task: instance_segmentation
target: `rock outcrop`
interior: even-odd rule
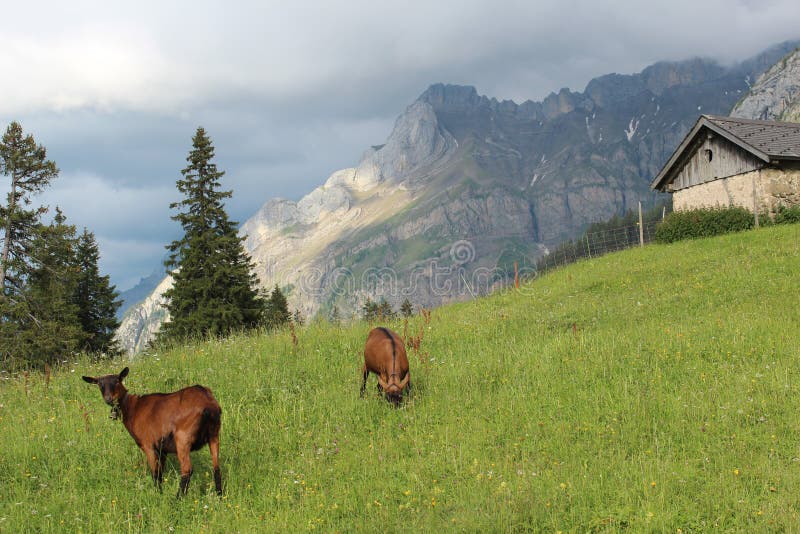
[[[800,122],[800,50],[795,50],[786,56],[760,76],[743,99],[737,103],[731,114],[735,117],[762,120],[777,120],[791,122]]]
[[[165,308],[163,295],[172,285],[172,277],[165,277],[143,301],[129,308],[124,317],[116,333],[116,337],[120,342],[121,347],[130,354],[144,350],[149,342],[154,338],[162,323],[169,318]]]

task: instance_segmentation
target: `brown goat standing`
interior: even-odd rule
[[[146,456],[155,483],[160,490],[163,477],[165,454],[175,453],[180,464],[181,478],[178,496],[186,494],[192,473],[190,453],[208,443],[212,461],[217,494],[223,493],[219,465],[219,434],[221,426],[221,408],[210,389],[199,385],[191,386],[169,394],[157,393],[142,395],[129,394],[122,382],[130,370],[126,367],[117,375],[107,375],[100,377],[81,377],[84,381],[98,385],[106,403],[112,407],[110,418],[115,419],[121,415],[123,424]]]
[[[396,333],[384,327],[377,327],[370,331],[365,345],[364,354],[363,380],[360,392],[362,397],[366,388],[367,375],[371,372],[377,375],[379,390],[383,391],[390,402],[397,406],[402,399],[404,389],[410,385],[410,379],[409,364],[403,339]]]

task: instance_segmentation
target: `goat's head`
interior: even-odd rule
[[[114,374],[97,377],[82,376],[83,380],[89,383],[98,385],[105,402],[112,408],[110,418],[115,419],[119,417],[120,413],[120,401],[128,393],[122,382],[128,374],[130,368],[126,367],[118,374]]]
[[[410,376],[407,372],[405,376],[398,384],[396,376],[390,376],[388,383],[382,379],[380,375],[378,375],[378,382],[385,395],[387,400],[396,407],[400,406],[403,396],[403,392],[409,381]]]

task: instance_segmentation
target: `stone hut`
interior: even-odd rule
[[[702,115],[650,185],[652,189],[673,193],[673,206],[676,211],[706,207],[742,206],[753,211],[772,213],[778,205],[792,206],[800,204],[800,124],[774,121],[752,120],[716,116]]]

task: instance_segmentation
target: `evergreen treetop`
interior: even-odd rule
[[[400,309],[401,313],[404,318],[410,318],[413,314],[413,306],[411,302],[408,298],[405,298],[401,305]]]
[[[54,162],[46,159],[46,148],[36,143],[32,135],[24,135],[21,125],[17,122],[12,122],[8,127],[0,143],[0,173],[10,178],[6,204],[0,206],[0,221],[2,221],[3,241],[0,253],[0,298],[9,297],[13,299],[13,295],[21,290],[24,280],[20,280],[20,274],[26,270],[31,244],[38,231],[40,216],[48,210],[44,207],[31,208],[31,196],[44,190],[58,174],[58,170]]]
[[[31,242],[30,251],[31,261],[26,264],[25,285],[20,292],[9,318],[3,326],[13,330],[13,336],[4,339],[4,348],[14,360],[38,367],[68,358],[77,351],[84,337],[79,320],[74,296],[78,271],[75,259],[75,227],[68,224],[58,207],[53,222],[47,226],[41,225]]]
[[[76,262],[78,269],[76,292],[76,301],[78,308],[78,316],[85,336],[81,348],[86,351],[96,353],[103,352],[110,355],[118,354],[120,349],[113,335],[120,324],[115,315],[122,303],[114,285],[110,284],[110,277],[101,275],[99,269],[99,249],[94,234],[85,228],[78,239],[76,247]]]
[[[257,279],[253,271],[254,266],[243,245],[243,238],[237,235],[235,222],[229,220],[222,201],[231,196],[231,191],[220,191],[220,178],[225,174],[213,164],[214,148],[204,129],[198,128],[193,138],[193,147],[187,158],[188,166],[181,171],[182,178],[177,181],[177,188],[184,196],[183,200],[170,204],[170,208],[181,210],[171,218],[180,223],[185,235],[167,246],[170,253],[165,265],[173,279],[173,286],[165,294],[170,320],[163,325],[159,340],[226,335],[235,330],[253,328],[260,323],[263,307],[256,290]]]
[[[276,284],[269,297],[266,303],[264,313],[264,323],[267,328],[272,329],[281,327],[289,323],[292,317],[289,311],[287,299],[277,284]]]

